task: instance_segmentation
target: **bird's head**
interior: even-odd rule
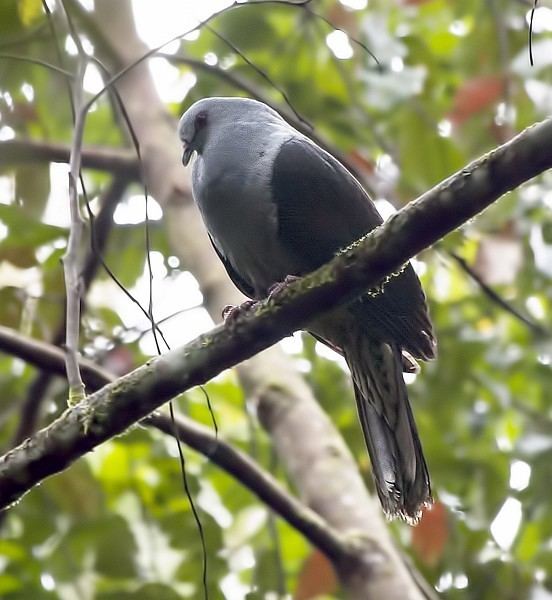
[[[208,122],[212,119],[213,103],[213,98],[207,98],[194,103],[182,116],[179,123],[179,136],[183,146],[182,163],[187,166],[194,151],[201,153],[205,144],[210,123]]]
[[[216,132],[227,126],[238,127],[252,122],[260,124],[275,119],[282,121],[278,114],[268,106],[258,101],[250,99],[233,97],[214,97],[201,99],[188,108],[181,118],[179,124],[179,136],[183,146],[182,163],[187,166],[194,151],[201,155],[209,139],[215,136]]]

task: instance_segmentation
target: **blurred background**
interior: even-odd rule
[[[263,99],[345,162],[363,183],[385,217],[477,157],[552,112],[552,4],[542,1],[534,12],[531,66],[528,31],[532,3],[521,0],[319,0],[297,7],[271,1],[227,9],[231,3],[217,0],[66,0],[3,0],[0,5],[0,324],[27,336],[59,345],[63,343],[64,293],[62,265],[69,225],[67,166],[74,126],[70,101],[79,65],[87,62],[83,82],[85,101],[100,92],[111,75],[152,48],[157,50],[117,84],[125,111],[112,93],[96,98],[87,117],[82,153],[84,185],[95,219],[96,247],[122,284],[147,308],[149,296],[143,179],[148,182],[149,254],[153,277],[153,311],[171,347],[184,344],[220,320],[220,306],[240,300],[216,262],[191,203],[188,175],[180,164],[175,120],[193,101],[208,95],[241,95]],[[552,174],[547,173],[511,193],[414,261],[426,291],[439,342],[439,358],[407,380],[432,479],[436,505],[417,528],[389,522],[387,533],[440,597],[451,599],[552,599],[552,323]],[[137,428],[107,443],[35,489],[2,517],[0,543],[0,597],[12,599],[201,598],[202,544],[181,480],[175,440],[153,429]],[[253,494],[203,456],[185,449],[187,474],[205,534],[208,557],[208,585],[213,598],[344,598],[331,564],[285,521],[278,519]],[[147,318],[106,273],[86,241],[82,249],[85,297],[81,336],[82,354],[116,374],[126,373],[156,353]],[[263,403],[260,380],[248,389],[244,372],[226,371],[205,387],[215,412],[220,436],[242,449],[302,498],[307,493],[289,471],[284,444]],[[372,489],[370,466],[357,422],[348,374],[339,357],[299,332],[279,345],[286,367],[300,373],[347,443],[368,489]],[[65,407],[65,382],[7,352],[0,353],[0,447],[5,451],[59,415]],[[212,428],[204,393],[196,388],[176,400],[177,410]],[[198,23],[217,11],[223,11],[198,30]],[[140,139],[140,164],[131,137]]]

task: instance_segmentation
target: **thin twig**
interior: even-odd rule
[[[381,70],[382,66],[380,62],[374,53],[369,49],[367,45],[351,34],[345,30],[337,26],[329,19],[323,15],[313,10],[310,5],[305,4],[303,7],[306,12],[312,16],[316,18],[321,20],[335,30],[344,33],[351,41],[362,49],[367,54],[372,58]]]
[[[61,0],[61,5],[68,22],[71,36],[79,54],[77,73],[72,87],[68,87],[69,97],[74,124],[73,136],[70,156],[68,177],[69,188],[70,228],[66,251],[62,259],[64,271],[66,294],[66,339],[65,343],[67,376],[69,387],[68,405],[74,405],[85,398],[85,387],[81,377],[78,362],[80,334],[80,317],[82,286],[80,268],[80,253],[84,224],[79,205],[78,180],[82,183],[81,166],[81,149],[87,111],[80,110],[83,104],[84,78],[88,63],[87,56],[79,37],[74,29],[63,0]],[[62,57],[48,4],[43,0],[42,4],[48,18],[59,60]]]
[[[287,2],[284,0],[253,0],[246,2],[240,2],[235,0],[232,4],[210,15],[201,21],[195,26],[175,36],[146,52],[138,58],[124,67],[110,78],[104,85],[87,103],[84,107],[86,111],[111,87],[131,70],[144,61],[155,55],[165,47],[172,43],[185,37],[191,33],[208,25],[211,21],[220,16],[237,8],[261,4],[281,4],[296,7],[301,7],[310,3],[313,0],[301,0],[297,2]]]
[[[208,23],[204,23],[203,27],[212,33],[216,37],[223,42],[237,54],[250,67],[269,84],[280,93],[285,102],[292,111],[296,119],[298,119],[310,132],[313,128],[312,124],[300,114],[294,106],[288,94],[283,87],[279,86],[264,70],[259,67],[250,59],[230,40],[218,32]]]
[[[533,35],[534,17],[538,2],[538,0],[534,0],[534,2],[530,12],[530,20],[528,32],[528,39],[529,53],[530,65],[534,67],[533,46]]]
[[[162,58],[173,64],[180,64],[189,66],[196,70],[201,70],[229,83],[235,88],[244,91],[251,97],[267,104],[269,103],[268,98],[265,97],[259,89],[246,79],[228,69],[224,69],[216,65],[209,64],[204,61],[181,54],[171,54],[163,52],[158,52],[154,56]]]
[[[539,336],[548,337],[552,335],[546,328],[535,322],[509,303],[484,281],[474,269],[468,264],[466,260],[453,251],[446,252],[472,280],[477,283],[481,290],[491,301],[499,306],[531,330],[531,332]]]
[[[73,74],[57,66],[40,59],[35,58],[26,56],[12,54],[6,53],[0,53],[0,60],[11,60],[27,62],[27,63],[39,65],[59,74],[60,74],[69,79],[74,78]]]
[[[64,57],[61,50],[60,38],[57,34],[56,27],[54,23],[54,19],[46,0],[42,0],[42,6],[46,16],[46,20],[50,33],[51,39],[55,49],[59,67],[64,68]],[[66,79],[65,84],[70,107],[71,111],[72,121],[75,122],[76,115],[73,95],[71,85],[71,80]]]
[[[63,260],[66,291],[66,365],[69,388],[69,405],[76,404],[85,397],[85,389],[79,372],[78,357],[80,322],[80,306],[81,292],[79,255],[84,224],[80,211],[77,188],[81,164],[81,151],[86,112],[81,109],[82,104],[83,82],[87,62],[81,58],[73,91],[74,104],[76,108],[76,112],[69,166],[69,197],[71,224],[67,247]]]

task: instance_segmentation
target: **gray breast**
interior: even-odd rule
[[[250,136],[241,137],[230,144],[220,140],[218,144],[208,148],[195,161],[193,175],[193,192],[206,226],[218,249],[232,265],[235,271],[254,288],[257,296],[263,296],[271,285],[284,279],[286,275],[297,272],[296,266],[278,237],[277,208],[273,201],[270,184],[274,159],[282,143],[291,136],[288,129],[270,128],[255,144],[245,143]]]

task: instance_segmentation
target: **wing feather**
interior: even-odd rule
[[[209,233],[209,238],[214,249],[225,268],[230,278],[236,287],[246,296],[253,299],[255,296],[254,287],[242,277],[233,267],[231,263],[217,246]]]
[[[312,271],[330,260],[339,251],[382,223],[382,219],[368,195],[359,183],[337,160],[305,138],[294,137],[283,144],[275,159],[271,184],[273,197],[278,213],[278,233],[282,242],[294,254],[305,273]],[[349,307],[375,337],[397,343],[414,357],[425,359],[432,358],[435,353],[435,343],[424,295],[419,281],[410,264],[400,274],[390,279],[381,294],[364,296]]]

